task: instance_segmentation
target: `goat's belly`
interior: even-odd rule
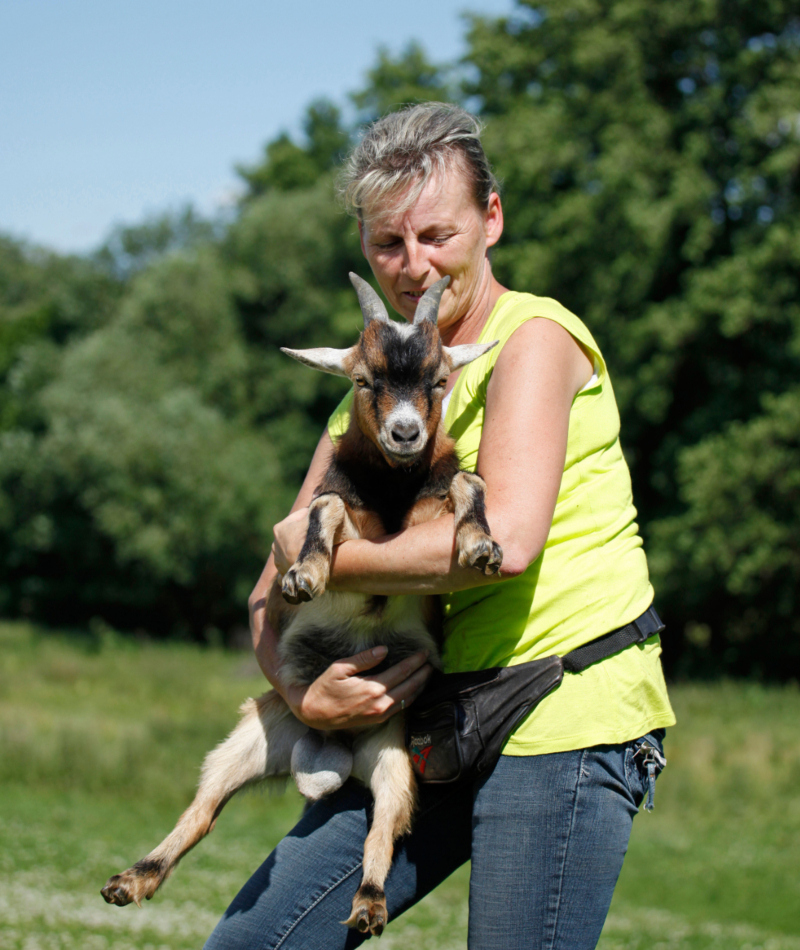
[[[389,666],[421,649],[427,649],[435,663],[438,656],[438,648],[429,626],[429,610],[425,598],[411,595],[379,598],[353,593],[326,592],[323,596],[301,606],[281,633],[279,652],[284,665],[283,676],[295,683],[307,684],[315,679],[335,661],[378,645],[386,645],[389,652],[381,667]]]

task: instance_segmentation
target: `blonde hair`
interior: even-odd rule
[[[481,209],[486,209],[491,193],[500,190],[480,142],[481,125],[474,116],[460,107],[440,102],[430,102],[405,107],[378,120],[369,127],[360,143],[356,145],[348,157],[340,177],[340,193],[347,211],[360,219],[373,215],[380,206],[392,201],[391,213],[405,211],[414,204],[428,181],[434,176],[442,177],[455,161],[472,187],[475,200]]]

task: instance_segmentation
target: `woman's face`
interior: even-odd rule
[[[413,320],[417,302],[422,293],[443,276],[450,276],[451,281],[442,298],[438,321],[440,331],[450,327],[484,302],[492,278],[486,254],[487,248],[494,245],[502,234],[503,219],[499,196],[492,194],[485,212],[477,206],[470,186],[460,169],[451,167],[452,174],[429,180],[415,203],[409,210],[393,214],[389,208],[365,218],[359,225],[363,252],[390,305],[409,321]]]

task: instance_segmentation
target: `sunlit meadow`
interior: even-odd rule
[[[181,950],[200,947],[242,882],[298,816],[302,803],[294,790],[248,794],[230,803],[212,835],[186,859],[156,898],[141,909],[106,906],[98,892],[107,877],[142,856],[167,832],[191,797],[201,757],[234,725],[238,703],[263,689],[263,680],[249,655],[172,644],[130,643],[102,626],[86,633],[57,636],[18,623],[0,626],[0,950]],[[769,688],[746,684],[677,685],[672,692],[680,724],[667,735],[668,766],[658,784],[655,812],[638,816],[626,864],[600,946],[610,950],[800,950],[800,691],[795,687]],[[468,868],[463,868],[412,912],[391,923],[380,944],[383,950],[416,946],[434,950],[466,947]]]

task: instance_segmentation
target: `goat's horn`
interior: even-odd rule
[[[371,286],[356,274],[351,272],[349,276],[352,284],[357,294],[364,318],[364,325],[367,326],[371,320],[379,320],[383,322],[389,322],[388,312],[379,296]]]
[[[437,324],[438,311],[443,292],[450,282],[450,276],[446,276],[428,288],[418,302],[414,317],[414,325],[418,325],[428,319],[435,327]]]

